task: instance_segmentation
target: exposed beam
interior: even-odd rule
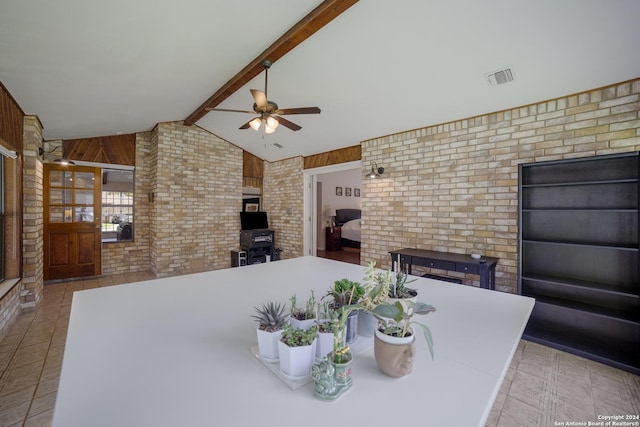
[[[184,124],[189,126],[195,123],[207,113],[207,108],[214,108],[262,72],[263,68],[262,61],[267,58],[275,62],[334,19],[359,0],[325,0],[277,40],[220,88],[208,99],[184,120]]]

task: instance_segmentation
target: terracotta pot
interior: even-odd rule
[[[386,335],[377,329],[375,332],[374,347],[374,356],[380,370],[385,374],[392,377],[402,377],[411,373],[413,365],[413,361],[416,352],[415,337],[411,329],[411,336],[407,337],[397,337]]]

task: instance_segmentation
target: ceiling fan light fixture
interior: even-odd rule
[[[265,133],[267,134],[271,134],[275,132],[276,128],[277,127],[272,127],[267,124],[265,126]]]
[[[269,127],[273,128],[274,131],[279,125],[279,123],[277,119],[271,116],[268,116],[266,120],[266,126]]]
[[[258,131],[261,125],[262,121],[263,120],[259,117],[257,117],[252,120],[249,123],[250,126],[253,130]]]

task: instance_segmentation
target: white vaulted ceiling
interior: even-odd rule
[[[303,128],[295,133],[282,126],[272,135],[237,129],[252,115],[211,111],[195,124],[268,161],[300,155],[308,155],[357,144],[363,140],[554,98],[640,77],[640,0],[551,0],[531,1],[361,0],[272,65],[269,74],[269,98],[282,108],[319,106],[321,115],[286,116]],[[27,0],[13,1],[0,1],[0,80],[27,114],[37,114],[44,125],[44,139],[70,139],[150,130],[157,122],[184,120],[213,93],[321,2],[314,0],[227,1],[223,0]],[[253,103],[249,88],[264,89],[264,72],[220,104],[220,108],[250,110]],[[484,75],[507,66],[513,69],[515,81],[491,88]]]

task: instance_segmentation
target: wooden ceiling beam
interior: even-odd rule
[[[265,58],[275,62],[326,25],[358,1],[359,0],[325,0],[296,24],[227,82],[184,120],[184,125],[191,126],[208,113],[207,108],[214,108],[258,75],[264,70],[262,62]]]

